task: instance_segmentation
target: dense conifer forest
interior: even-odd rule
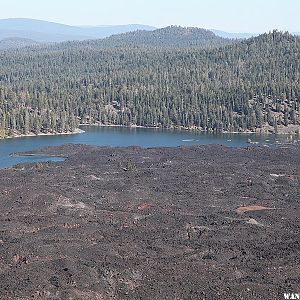
[[[37,46],[0,52],[0,137],[21,133],[60,132],[74,131],[80,123],[197,128],[202,130],[219,131],[252,131],[265,128],[275,132],[279,126],[300,125],[300,38],[286,33],[276,31],[246,40],[228,40],[217,38],[212,41],[213,33],[201,31],[209,42],[196,38],[200,33],[188,28],[168,27],[161,37],[156,33],[149,36],[143,32],[112,37],[104,40],[81,42],[70,42],[46,46]],[[109,39],[116,41],[109,47]],[[162,39],[167,33],[168,39]],[[190,42],[186,37],[190,35]]]

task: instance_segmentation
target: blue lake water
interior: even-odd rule
[[[275,145],[286,141],[291,137],[287,136],[266,135],[244,134],[221,134],[203,133],[181,130],[166,130],[150,128],[149,129],[139,128],[107,127],[83,126],[80,128],[85,131],[84,133],[71,135],[42,136],[30,137],[24,137],[12,139],[0,140],[0,168],[4,168],[21,163],[27,163],[43,161],[55,161],[62,160],[62,158],[35,156],[10,156],[11,153],[29,151],[49,146],[56,146],[69,143],[105,146],[126,146],[137,145],[143,147],[173,147],[183,145],[191,145],[220,144],[232,147],[244,147],[249,146],[248,139],[254,142],[258,142],[258,145]]]

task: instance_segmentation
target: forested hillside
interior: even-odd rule
[[[15,133],[72,131],[81,123],[92,123],[170,127],[174,126],[195,127],[203,130],[226,131],[242,131],[265,127],[275,131],[278,125],[300,124],[300,38],[289,34],[275,31],[274,32],[229,45],[210,49],[202,49],[198,47],[132,47],[102,48],[95,42],[58,44],[50,47],[14,50],[0,52],[0,136],[9,135]]]
[[[105,39],[100,42],[96,40],[89,43],[91,45],[109,48],[114,47],[165,47],[169,48],[176,47],[191,47],[212,48],[214,47],[232,44],[234,40],[223,38],[216,35],[211,31],[199,28],[174,26],[170,26],[168,27],[159,29],[152,31],[140,30],[111,36]]]

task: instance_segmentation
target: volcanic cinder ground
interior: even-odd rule
[[[171,299],[283,299],[285,292],[300,292],[300,186],[300,146],[292,145],[274,149],[266,148],[228,148],[221,146],[205,146],[143,149],[134,147],[126,148],[99,148],[80,145],[67,145],[40,151],[45,154],[69,156],[64,162],[21,165],[0,171],[0,299],[6,300],[17,299],[75,299],[98,300],[125,299]]]

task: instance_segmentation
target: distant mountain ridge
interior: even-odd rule
[[[3,50],[15,48],[21,48],[29,46],[34,46],[39,45],[39,43],[33,40],[24,38],[10,37],[12,38],[7,38],[0,41],[0,50]]]
[[[209,49],[229,45],[238,41],[234,39],[228,39],[217,36],[211,31],[205,29],[193,27],[169,26],[168,27],[157,29],[151,31],[143,30],[137,30],[119,34],[115,34],[103,39],[76,40],[57,43],[39,43],[38,51],[41,52],[47,51],[53,49],[69,49],[70,47],[102,49],[115,48],[190,48]]]
[[[96,46],[108,48],[112,47],[145,47],[178,48],[193,47],[208,48],[231,44],[235,41],[234,40],[222,38],[216,35],[211,31],[205,29],[193,27],[169,26],[168,27],[157,29],[152,31],[140,30],[114,35],[101,40],[84,41],[83,44],[88,44],[92,46]]]
[[[73,40],[78,40],[80,41],[90,39],[98,39],[107,37],[113,34],[117,34],[137,30],[153,30],[156,28],[150,26],[137,24],[121,25],[96,26],[90,27],[71,26],[52,22],[31,19],[17,18],[10,19],[4,19],[0,20],[0,40],[3,39],[13,37],[25,38],[34,40],[38,42],[46,43],[51,42],[61,42]]]
[[[118,25],[85,26],[73,26],[52,22],[32,19],[20,18],[10,18],[8,19],[0,19],[0,40],[11,38],[22,38],[32,40],[41,43],[47,43],[73,41],[79,41],[99,39],[103,39],[111,36],[130,32],[139,31],[144,31],[144,37],[150,40],[151,35],[146,33],[157,30],[156,27],[140,24]],[[233,33],[212,29],[208,31],[213,33],[218,37],[232,39],[244,39],[259,35],[258,33]],[[124,39],[124,35],[120,37],[115,37],[108,41],[116,43],[118,39]],[[134,38],[132,33],[132,37],[128,36],[125,38],[138,39],[137,35],[141,36],[142,32],[139,32]],[[294,35],[300,35],[300,32],[295,32]],[[180,28],[180,26],[168,26],[171,27],[176,27]],[[182,38],[180,43],[184,43]],[[217,39],[212,37],[211,37],[211,39]],[[157,35],[160,32],[156,32]]]
[[[220,30],[210,29],[210,30],[218,36],[225,38],[236,39],[247,39],[249,38],[258,36],[262,34],[263,33],[248,33],[232,32],[228,32]],[[291,32],[292,35],[300,35],[300,32]]]
[[[245,39],[257,36],[260,34],[258,33],[242,33],[234,32],[236,33],[222,31],[220,30],[211,29],[212,32],[216,34],[216,35],[224,38],[239,39]]]

